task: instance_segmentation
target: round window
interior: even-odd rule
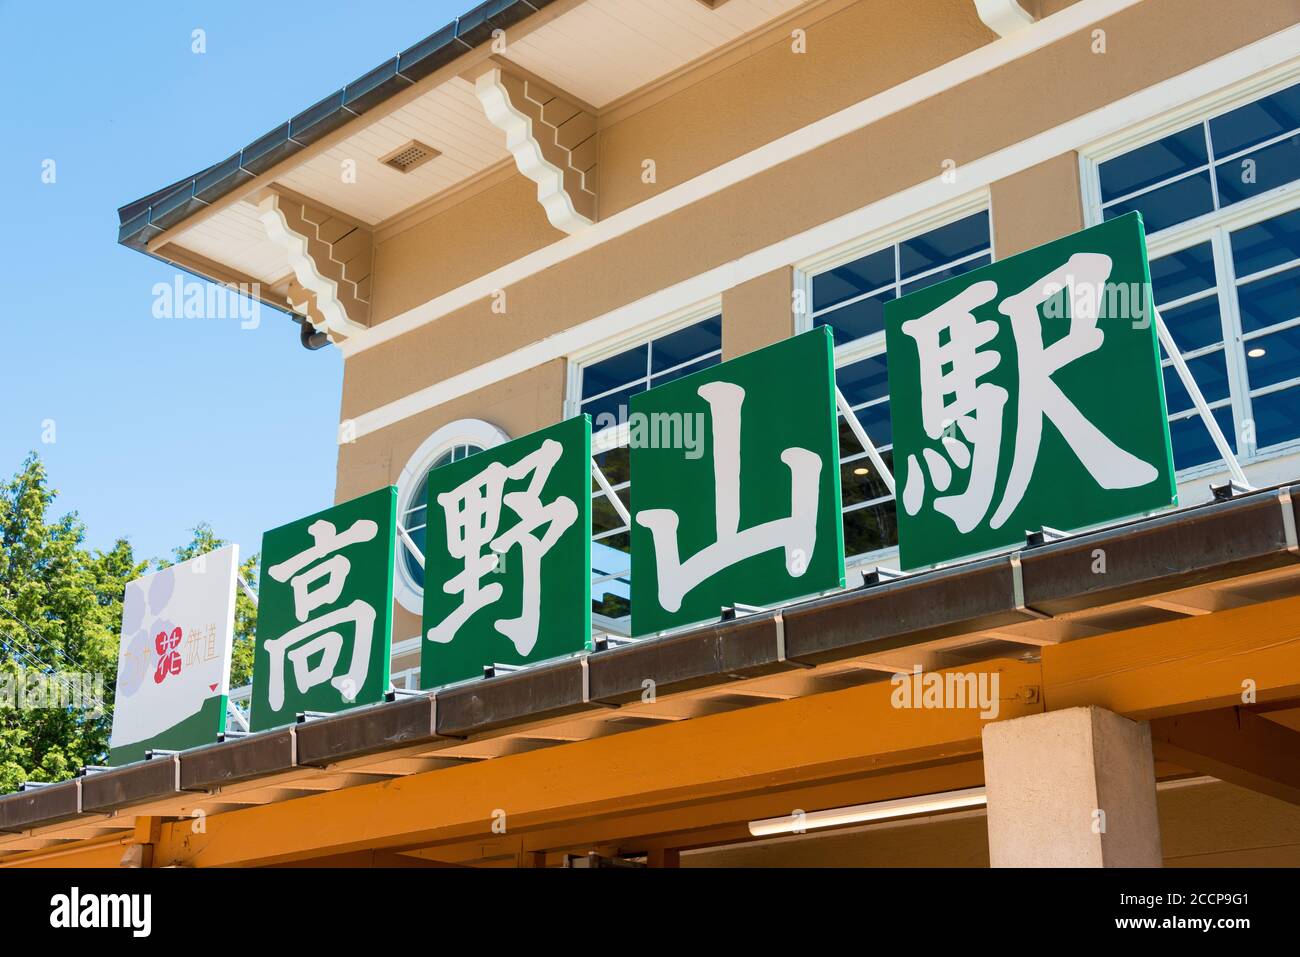
[[[462,460],[475,452],[482,451],[480,446],[468,443],[456,445],[442,453],[419,477],[407,508],[402,518],[403,526],[420,551],[424,553],[428,518],[427,499],[427,477],[431,471],[449,463]],[[408,548],[402,548],[402,556],[406,573],[417,588],[422,588],[424,579],[423,571]]]
[[[430,516],[427,499],[427,477],[433,469],[462,460],[479,451],[490,448],[508,440],[508,435],[494,425],[481,420],[472,419],[454,422],[439,429],[422,444],[411,457],[398,480],[399,493],[398,510],[399,520],[418,549],[423,553]],[[400,542],[395,583],[395,597],[404,608],[416,615],[422,614],[424,570],[404,542]],[[435,506],[432,517],[435,522],[441,521],[440,514]]]

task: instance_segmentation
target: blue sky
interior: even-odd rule
[[[241,329],[238,319],[154,319],[154,285],[174,281],[175,269],[116,244],[117,208],[223,158],[473,6],[473,0],[385,0],[370,3],[315,0],[95,3],[30,3],[0,0],[0,78],[9,92],[4,147],[0,155],[0,277],[0,474],[11,477],[29,450],[40,452],[59,491],[58,512],[76,510],[87,524],[89,544],[102,549],[124,535],[142,557],[166,556],[202,520],[249,553],[259,549],[262,531],[329,505],[333,499],[342,359],[334,348],[308,353],[297,342],[297,326],[280,313],[264,308],[258,329]],[[206,30],[207,53],[192,53],[192,31]],[[54,159],[56,182],[42,183],[42,163]],[[46,443],[48,419],[54,422],[54,443]]]

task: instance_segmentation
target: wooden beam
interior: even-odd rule
[[[1252,712],[1234,707],[1158,719],[1151,723],[1152,745],[1156,756],[1239,786],[1300,805],[1300,733]]]
[[[749,839],[748,821],[793,814],[796,810],[811,811],[876,802],[907,796],[976,787],[984,783],[982,761],[974,756],[920,768],[888,771],[805,787],[769,790],[728,800],[695,802],[638,814],[614,815],[549,828],[525,829],[510,839],[526,851],[574,854],[602,844],[615,847],[620,854],[642,853],[653,848],[682,850]],[[503,838],[495,842],[483,840],[428,846],[406,852],[438,860],[468,863],[504,853],[504,848],[517,846]]]
[[[892,685],[882,684],[844,690],[554,747],[305,798],[288,805],[266,805],[208,818],[205,833],[194,834],[185,822],[164,825],[157,862],[215,866],[279,862],[364,849],[493,837],[493,824],[504,816],[509,831],[576,823],[600,816],[618,816],[696,801],[714,800],[978,753],[983,722],[977,708],[951,709],[897,708],[891,703]],[[1041,683],[1038,666],[1014,661],[996,661],[966,668],[998,675],[1001,718],[1038,712],[1041,706],[1027,702],[1023,689]]]
[[[494,842],[494,811],[504,812],[510,838],[521,837],[518,853],[548,849],[566,841],[620,844],[624,839],[667,836],[669,847],[690,829],[734,827],[734,822],[759,816],[764,799],[891,775],[898,779],[923,767],[977,760],[983,723],[975,710],[895,708],[891,683],[883,682],[690,719],[301,798],[209,816],[205,833],[194,833],[189,821],[163,822],[155,854],[156,864],[235,865],[282,862],[358,851]],[[961,671],[998,674],[1000,719],[1083,705],[1097,705],[1135,719],[1156,719],[1239,706],[1247,684],[1261,709],[1300,699],[1300,598],[1293,598],[1044,647],[1040,663],[996,661],[964,666]],[[1160,738],[1174,765],[1201,769],[1220,763],[1218,776],[1253,782],[1257,789],[1300,786],[1270,759],[1271,747],[1294,745],[1294,738],[1257,723],[1256,716],[1242,720],[1245,732],[1231,730],[1220,716],[1213,727],[1189,722]],[[81,844],[5,859],[1,863],[77,853]],[[826,790],[822,800],[842,803],[844,795]]]
[[[1300,698],[1300,598],[1291,598],[1118,632],[1042,648],[1041,658],[1047,709],[1095,705],[1137,720],[1242,705],[1244,692],[1250,691],[1261,705]]]

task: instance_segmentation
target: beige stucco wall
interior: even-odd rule
[[[355,416],[695,275],[938,175],[946,158],[963,165],[1297,22],[1300,10],[1294,0],[1147,0],[1103,22],[1109,52],[1094,54],[1088,32],[1070,37],[727,189],[518,282],[508,289],[508,312],[495,315],[487,298],[347,359],[342,415]],[[488,268],[502,258],[493,242],[473,242],[479,265],[455,265],[407,246],[421,236],[426,244],[444,227],[436,220],[380,244],[375,275],[389,288],[375,297],[409,306],[445,290],[437,275],[465,275]],[[447,214],[446,236],[471,228],[546,233],[526,189],[507,184],[474,197]],[[841,30],[857,40],[854,61],[866,75],[892,41],[891,34],[855,21],[856,5],[818,25],[829,34]],[[752,88],[746,110],[767,102],[798,113],[800,100],[791,100],[774,80],[765,88]],[[1078,222],[1071,214],[1056,229],[1044,214],[1029,232],[1065,233]],[[803,70],[818,71],[818,44],[811,42]],[[934,27],[961,31],[964,18],[956,15]],[[649,130],[638,154],[660,147]],[[718,127],[728,128],[728,113],[713,116]],[[1200,28],[1205,21],[1217,23],[1213,32]],[[963,192],[959,174],[953,196]],[[1014,190],[1005,180],[999,192]]]
[[[990,188],[993,240],[995,254],[1001,259],[1084,228],[1084,218],[1078,153],[1071,151],[991,184]]]
[[[1148,0],[1105,21],[1107,53],[1095,54],[1088,30],[1027,56],[546,269],[506,288],[506,311],[498,315],[486,298],[346,360],[340,418],[350,419],[795,234],[938,176],[944,159],[959,163],[954,199],[967,192],[959,177],[961,166],[1300,21],[1297,0]],[[808,53],[793,55],[784,36],[703,80],[615,121],[603,129],[601,205],[603,216],[990,40],[968,0],[874,0],[846,6],[808,27]],[[518,175],[502,175],[429,218],[380,241],[376,247],[374,317],[381,322],[563,237],[546,222],[531,182]],[[565,362],[556,359],[340,446],[336,499],[340,501],[395,481],[415,448],[440,426],[462,417],[485,418],[516,436],[560,420],[563,413]],[[1083,224],[1077,154],[1063,154],[991,184],[994,248],[1001,257],[1078,229]],[[773,341],[790,332],[792,269],[785,266],[723,292],[724,354],[730,358]],[[656,158],[659,180],[649,192],[640,181],[641,159]],[[395,639],[418,633],[416,617],[399,610]],[[1069,5],[1069,0],[1039,0],[1046,14]]]
[[[785,267],[760,276],[727,290],[722,297],[722,317],[723,359],[730,359],[789,337],[794,332],[794,318],[792,307],[794,272],[793,267]]]
[[[359,437],[354,443],[341,445],[336,490],[336,501],[341,502],[381,487],[395,483],[411,457],[423,442],[439,428],[460,419],[475,418],[487,421],[514,437],[527,434],[560,419],[564,392],[565,362],[556,359],[478,392],[466,395],[379,432]],[[399,641],[420,633],[420,618],[395,602],[393,641]],[[408,660],[394,661],[394,671],[418,664],[418,656]]]
[[[795,54],[788,30],[729,69],[658,103],[601,132],[600,211],[604,218],[757,147],[997,39],[979,19],[971,0],[873,0],[856,3],[806,27],[807,53]],[[656,161],[657,183],[645,185],[640,174],[645,158]]]

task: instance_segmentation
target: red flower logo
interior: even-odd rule
[[[178,626],[168,635],[166,631],[159,632],[155,638],[155,644],[159,660],[154,676],[155,683],[162,683],[168,675],[180,675],[182,664],[181,654],[178,649],[182,639],[182,629]]]

